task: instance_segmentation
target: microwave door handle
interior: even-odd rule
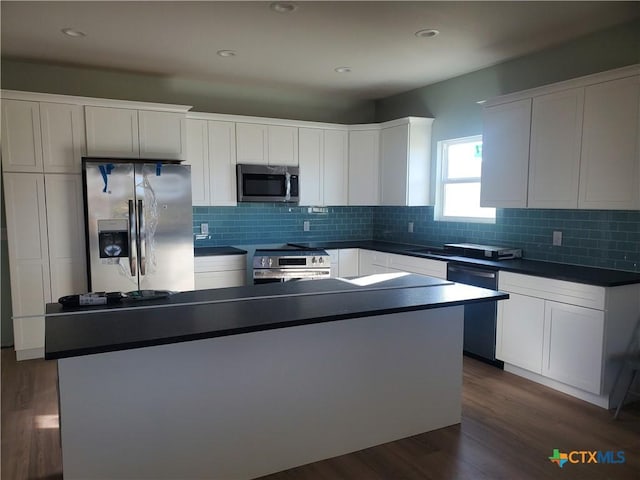
[[[139,235],[139,239],[140,271],[140,275],[146,275],[146,229],[144,217],[143,206],[143,201],[138,199],[138,215]]]
[[[289,172],[286,172],[285,175],[286,190],[285,195],[285,201],[289,201],[291,197],[291,176]]]
[[[135,218],[134,205],[133,200],[129,200],[128,202],[129,230],[128,234],[129,252],[129,264],[131,272],[131,276],[136,276],[136,256],[135,243],[134,241],[136,237],[135,226],[136,225]]]

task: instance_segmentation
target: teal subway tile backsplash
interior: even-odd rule
[[[195,241],[197,246],[272,244],[294,242],[368,240],[372,239],[431,246],[440,246],[445,243],[463,242],[497,244],[522,248],[525,258],[531,259],[634,271],[640,271],[640,211],[560,210],[528,209],[497,209],[496,224],[453,222],[437,222],[433,220],[433,207],[325,207],[325,213],[310,213],[308,208],[274,203],[244,203],[234,207],[193,207],[193,232],[200,233],[200,223],[209,223],[209,239]],[[552,246],[552,233],[555,229],[563,232],[562,246]],[[414,223],[414,232],[409,234],[407,226],[410,221]],[[303,231],[304,221],[310,221],[310,231]]]
[[[433,207],[375,207],[373,217],[374,239],[434,246],[439,246],[445,243],[465,242],[474,243],[492,243],[522,248],[525,258],[531,259],[634,271],[640,271],[640,211],[567,210],[521,209],[497,209],[496,224],[486,224],[455,222],[437,222],[433,220]],[[552,235],[555,230],[562,232],[562,246],[552,246]],[[414,222],[414,233],[407,233],[409,221]]]
[[[325,207],[323,213],[309,213],[310,208],[276,203],[243,203],[235,207],[193,207],[193,233],[200,234],[200,223],[208,223],[210,238],[195,241],[196,246],[211,246],[240,244],[244,245],[274,243],[326,241],[357,240],[370,240],[373,236],[372,207]],[[304,231],[304,221],[309,221],[309,231]]]

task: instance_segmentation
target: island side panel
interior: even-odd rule
[[[167,479],[171,478],[248,479],[459,423],[461,416],[463,306],[345,320],[159,346],[62,359],[58,361],[64,479]]]

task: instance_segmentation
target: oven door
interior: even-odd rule
[[[241,164],[237,166],[237,189],[239,202],[289,202],[296,203],[298,200],[298,168],[292,167],[257,165],[249,165]]]

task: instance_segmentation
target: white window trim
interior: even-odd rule
[[[482,134],[458,138],[443,140],[437,142],[436,190],[436,198],[434,212],[434,220],[437,221],[494,224],[496,223],[495,215],[493,218],[481,217],[451,216],[445,216],[443,213],[444,197],[444,190],[443,186],[445,182],[444,173],[446,170],[443,165],[445,157],[445,149],[449,146],[455,144],[482,141]],[[471,177],[469,178],[460,178],[453,180],[447,180],[447,183],[476,183],[481,179],[477,177]]]

